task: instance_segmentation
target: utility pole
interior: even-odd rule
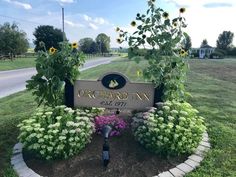
[[[62,27],[63,37],[63,41],[65,41],[65,37],[64,28],[64,7],[62,7]]]

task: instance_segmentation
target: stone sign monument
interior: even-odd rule
[[[120,73],[116,72],[109,72],[100,77],[97,81],[79,80],[75,81],[74,86],[68,88],[68,84],[66,87],[66,105],[73,107],[99,107],[121,109],[127,109],[140,110],[153,106],[156,99],[156,91],[154,87],[154,84],[150,83],[133,83],[129,81],[127,77]],[[67,98],[70,97],[70,99]]]

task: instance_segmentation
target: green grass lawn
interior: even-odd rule
[[[17,58],[11,61],[12,60],[0,60],[0,71],[11,70],[16,69],[27,68],[31,67],[35,67],[35,58]]]
[[[199,168],[186,176],[191,177],[198,177],[207,176],[211,177],[226,176],[236,176],[236,77],[236,60],[230,59],[226,59],[222,60],[190,60],[190,69],[186,84],[187,89],[193,96],[188,100],[193,106],[199,110],[201,115],[205,117],[212,148],[209,152]],[[11,150],[15,142],[17,142],[18,130],[16,126],[20,121],[28,117],[33,112],[36,107],[30,92],[25,91],[0,99],[0,176],[13,177],[14,173],[10,166],[10,160]],[[139,64],[134,63],[136,62],[121,59],[104,66],[99,66],[95,68],[82,72],[81,79],[97,79],[106,72],[111,71],[118,71],[128,76],[131,81],[142,81],[142,79],[136,76],[136,71],[146,66],[146,62],[143,61]]]
[[[26,68],[35,67],[35,59],[37,58],[33,57],[35,58],[17,58],[13,60],[8,60],[10,59],[4,60],[0,60],[0,71],[2,71],[18,69]],[[102,56],[90,55],[85,55],[85,60],[96,60],[94,59],[99,58]]]

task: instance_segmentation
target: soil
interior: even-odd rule
[[[61,160],[50,162],[48,162],[38,159],[31,154],[23,153],[26,164],[30,168],[40,175],[44,176],[53,177],[150,177],[158,174],[169,169],[174,167],[187,159],[187,155],[185,156],[173,157],[165,158],[159,155],[154,154],[148,151],[135,140],[130,130],[126,130],[121,136],[117,137],[113,137],[109,138],[110,152],[111,159],[108,166],[105,170],[101,159],[103,140],[102,135],[94,135],[91,143],[87,145],[85,149],[78,155],[72,158],[65,160]]]

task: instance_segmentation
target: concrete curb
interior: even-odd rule
[[[207,132],[204,132],[203,137],[201,141],[193,154],[189,156],[187,160],[186,161],[167,171],[161,173],[152,177],[182,177],[186,174],[192,171],[198,167],[203,159],[204,159],[205,154],[207,153],[211,146],[210,145],[208,136]],[[23,145],[20,143],[16,143],[13,149],[13,155],[11,159],[11,164],[19,177],[41,177],[41,176],[28,167],[24,161],[23,157],[22,152]]]
[[[161,173],[153,177],[182,177],[186,175],[188,173],[192,171],[198,167],[206,154],[210,148],[211,147],[209,141],[208,135],[207,132],[203,132],[203,137],[201,141],[193,154],[189,156],[187,160],[186,161],[167,171]]]

